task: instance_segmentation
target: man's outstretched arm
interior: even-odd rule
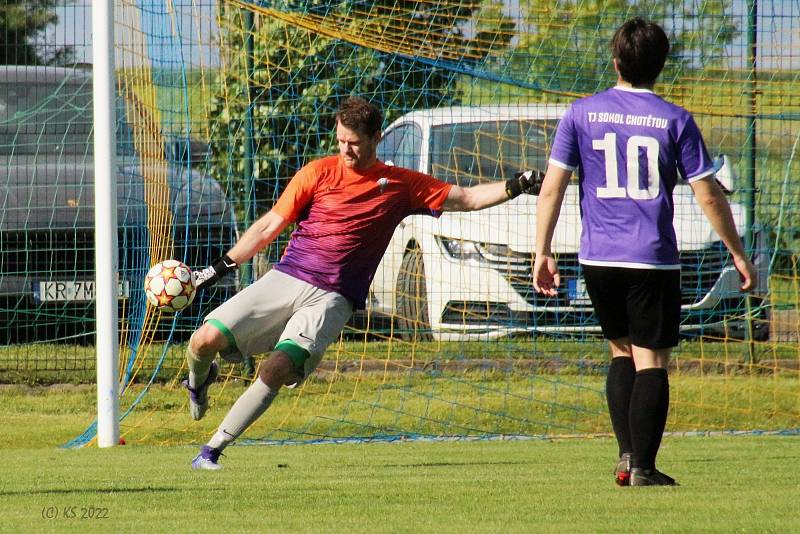
[[[273,242],[284,228],[288,225],[288,221],[274,211],[270,211],[261,217],[248,228],[231,250],[228,255],[237,263],[241,263],[250,259],[257,253]]]
[[[497,205],[523,194],[538,194],[541,184],[542,176],[540,172],[533,170],[518,173],[512,178],[504,182],[495,182],[482,184],[467,188],[453,186],[443,206],[443,211],[472,211],[486,208]]]
[[[283,229],[288,225],[288,221],[274,211],[269,211],[249,227],[229,252],[212,265],[194,273],[196,288],[210,287],[224,276],[237,268],[240,264],[249,260],[257,253],[273,242]]]

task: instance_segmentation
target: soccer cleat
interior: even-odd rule
[[[631,457],[631,453],[623,453],[619,458],[614,471],[615,479],[615,483],[620,486],[630,486]]]
[[[632,468],[630,472],[630,486],[678,486],[678,483],[674,479],[663,473],[655,469]]]
[[[190,387],[188,379],[182,382],[184,386],[189,392],[189,408],[192,419],[199,420],[203,418],[208,408],[208,398],[207,394],[209,386],[215,381],[219,373],[219,368],[217,362],[212,362],[206,380],[199,386],[195,388]]]
[[[206,445],[202,447],[199,454],[192,460],[191,465],[192,469],[197,470],[220,470],[224,467],[217,463],[222,451],[212,448]]]

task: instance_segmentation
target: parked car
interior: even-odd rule
[[[91,73],[85,70],[48,67],[0,66],[0,258],[0,343],[94,338],[94,188]],[[171,237],[175,247],[165,255],[202,267],[225,252],[236,241],[236,226],[232,208],[218,182],[189,164],[202,156],[203,144],[187,138],[165,137],[162,145],[147,138],[162,135],[144,107],[117,96],[116,146],[118,154],[117,191],[119,290],[121,315],[132,324],[128,330],[136,332],[144,317],[143,277],[150,264],[167,258],[150,256]],[[220,285],[220,296],[234,289],[236,279],[229,277]],[[195,317],[190,309],[179,319],[188,326]],[[128,120],[135,113],[139,122],[140,130],[134,130]],[[141,153],[143,148],[150,151],[145,158]]]
[[[535,244],[536,197],[525,195],[487,210],[465,213],[445,213],[438,219],[419,215],[407,217],[397,228],[375,276],[371,290],[371,311],[395,318],[395,330],[410,338],[456,340],[519,334],[581,335],[600,332],[582,277],[577,258],[581,228],[577,180],[568,186],[554,240],[554,251],[558,259],[562,282],[557,296],[550,299],[534,293],[531,274]],[[381,160],[434,175],[440,179],[463,186],[508,179],[516,172],[527,169],[545,170],[553,134],[566,106],[544,104],[519,106],[451,107],[410,112],[392,123],[386,130],[377,152]],[[729,334],[736,331],[736,321],[727,319],[744,314],[743,296],[738,292],[739,279],[725,248],[696,203],[690,188],[684,183],[674,188],[675,225],[682,264],[683,313],[682,328],[685,333],[719,334],[725,325]],[[760,274],[762,287],[766,287],[767,257],[763,252],[753,257]],[[732,208],[737,227],[744,234],[744,208],[734,202]]]

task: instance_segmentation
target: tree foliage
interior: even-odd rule
[[[51,51],[45,51],[41,46],[37,46],[36,41],[40,39],[47,28],[57,22],[58,18],[54,8],[64,2],[57,0],[3,0],[3,4],[0,8],[0,64],[9,65],[28,65],[57,64],[67,62],[71,59],[73,51],[70,46],[63,46],[57,47]]]
[[[609,60],[609,42],[615,30],[625,20],[638,14],[661,23],[670,35],[673,47],[662,81],[668,83],[685,69],[701,67],[716,61],[737,32],[726,13],[732,0],[701,0],[690,4],[682,0],[589,0],[551,0],[518,3],[523,17],[519,27],[508,14],[509,4],[500,0],[470,0],[459,3],[380,0],[369,3],[370,17],[357,16],[354,11],[366,8],[364,3],[350,0],[337,2],[287,0],[271,3],[288,13],[309,13],[336,21],[343,35],[361,35],[365,24],[376,36],[399,21],[390,19],[392,12],[413,13],[402,19],[409,35],[428,31],[428,42],[448,42],[448,50],[464,51],[460,59],[445,55],[435,62],[409,53],[389,53],[319,34],[276,18],[256,15],[256,27],[250,33],[242,9],[220,3],[223,62],[219,90],[212,103],[212,145],[217,179],[231,181],[243,205],[262,204],[255,211],[262,212],[278,197],[282,183],[312,158],[335,152],[334,115],[340,101],[350,95],[363,95],[384,109],[387,124],[408,110],[448,105],[460,102],[466,72],[501,73],[505,77],[562,94],[588,94],[613,84],[616,78]],[[254,190],[245,175],[248,132],[252,132]],[[248,65],[247,38],[252,37],[252,65]],[[252,128],[246,124],[248,108],[252,115]],[[469,81],[471,87],[492,83]],[[374,13],[386,13],[385,19]]]
[[[224,78],[212,104],[212,148],[217,180],[232,180],[243,201],[252,194],[244,177],[247,135],[246,110],[250,106],[253,119],[255,198],[263,212],[276,198],[283,183],[312,158],[332,153],[336,150],[334,114],[341,100],[351,95],[364,96],[384,110],[386,124],[409,110],[447,105],[458,102],[457,70],[445,63],[440,66],[405,55],[387,53],[323,36],[272,18],[259,17],[256,31],[252,33],[254,51],[252,73],[248,76],[245,18],[241,10],[223,7],[222,48],[226,64],[220,75]],[[475,37],[468,38],[454,21],[463,20],[479,9],[480,2],[467,1],[457,5],[382,0],[371,4],[373,9],[414,8],[415,17],[405,23],[427,31],[435,27],[443,40],[446,36],[453,50],[471,51]],[[377,32],[390,21],[371,18],[368,22],[347,15],[355,2],[343,2],[334,6],[313,4],[307,9],[326,10],[326,17],[339,17],[343,31],[347,33],[349,25],[370,23]],[[480,29],[480,39],[491,39],[492,29],[484,25]],[[479,62],[483,58],[473,57],[467,61]]]
[[[671,51],[661,81],[667,85],[687,69],[701,68],[721,62],[723,50],[737,34],[737,28],[730,16],[731,0],[701,0],[695,3],[682,0],[660,0],[656,1],[636,0],[547,0],[543,2],[528,2],[523,4],[526,13],[525,24],[518,46],[512,52],[511,65],[518,76],[544,89],[565,93],[590,94],[615,83],[616,75],[610,60],[610,42],[616,29],[626,20],[635,16],[647,18],[661,24],[670,37]]]

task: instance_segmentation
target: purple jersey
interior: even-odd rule
[[[679,269],[680,262],[673,222],[674,208],[672,194],[680,173],[689,183],[712,175],[712,163],[699,130],[690,113],[681,107],[667,102],[649,90],[616,87],[592,96],[575,101],[559,123],[549,163],[568,170],[579,169],[582,229],[579,259],[582,264],[657,269]]]

